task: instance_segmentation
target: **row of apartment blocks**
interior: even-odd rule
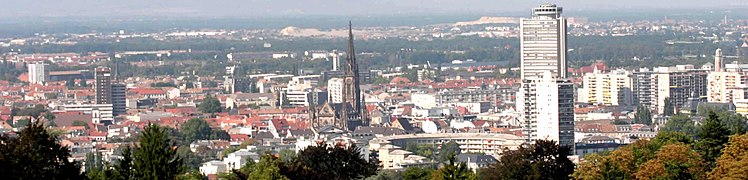
[[[641,105],[650,108],[658,113],[663,113],[666,99],[669,99],[678,109],[685,110],[692,107],[692,102],[702,102],[706,100],[709,70],[710,66],[705,66],[698,69],[691,65],[679,65],[671,67],[642,68],[632,71],[619,69],[608,72],[595,71],[584,75],[583,80],[583,87],[578,89],[578,102],[600,104],[618,106],[630,106]]]
[[[640,105],[651,108],[652,112],[663,113],[668,98],[679,111],[695,111],[699,103],[707,102],[722,103],[731,103],[739,108],[746,107],[744,115],[748,115],[748,64],[741,64],[734,62],[730,64],[716,65],[708,63],[699,68],[692,65],[680,65],[669,67],[642,68],[632,71],[619,69],[608,72],[594,71],[583,76],[583,86],[578,89],[578,102],[618,106],[633,106]]]

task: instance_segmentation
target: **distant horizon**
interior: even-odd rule
[[[546,2],[535,0],[526,1],[502,0],[469,0],[461,1],[439,0],[412,0],[408,1],[388,0],[364,0],[358,1],[336,0],[311,0],[300,2],[289,0],[248,0],[244,1],[224,0],[216,0],[209,3],[196,0],[167,0],[154,2],[147,0],[133,0],[113,2],[108,0],[97,1],[85,0],[38,0],[30,2],[23,0],[8,0],[0,8],[0,19],[49,18],[195,18],[271,18],[279,17],[284,18],[315,16],[338,16],[349,17],[372,16],[412,16],[458,14],[501,14],[521,16],[529,14],[530,9]],[[564,8],[564,12],[609,12],[613,13],[643,11],[670,10],[743,9],[748,8],[748,1],[740,0],[713,0],[709,1],[693,0],[660,0],[656,1],[638,0],[630,0],[623,3],[611,0],[586,1],[582,0],[569,0],[554,3]]]

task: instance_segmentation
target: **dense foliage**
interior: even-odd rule
[[[29,124],[15,136],[7,134],[0,135],[0,166],[0,173],[4,179],[82,179],[83,177],[80,172],[80,166],[78,162],[72,162],[67,159],[71,156],[69,148],[57,143],[57,136],[49,134],[48,130],[39,122],[29,123]]]
[[[521,147],[517,150],[505,150],[498,162],[486,168],[482,169],[480,175],[481,179],[498,179],[502,180],[507,179],[538,179],[542,178],[557,179],[569,179],[569,175],[574,171],[574,164],[567,156],[572,153],[570,147],[560,146],[555,142],[547,140],[539,140],[527,147]]]

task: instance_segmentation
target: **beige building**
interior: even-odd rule
[[[729,102],[733,100],[733,89],[744,83],[747,77],[744,72],[710,72],[707,77],[708,84],[707,89],[707,100],[710,102],[716,102],[725,103]]]
[[[631,72],[621,69],[606,73],[602,73],[598,71],[585,74],[583,78],[583,88],[578,89],[579,102],[600,104],[609,105],[633,105],[632,81],[631,77]]]

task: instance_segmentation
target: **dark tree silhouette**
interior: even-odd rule
[[[281,167],[281,173],[290,179],[313,179],[326,180],[330,179],[335,180],[359,179],[371,176],[376,174],[378,166],[378,162],[374,159],[367,161],[360,153],[360,149],[354,145],[347,148],[340,145],[334,147],[321,143],[316,146],[311,146],[299,152],[298,156],[288,163]]]
[[[24,129],[19,132],[18,136],[14,136],[7,134],[0,135],[0,174],[3,179],[81,179],[85,177],[80,172],[80,165],[76,162],[69,161],[70,153],[68,148],[57,143],[57,137],[49,134],[40,122],[34,122],[28,124]]]
[[[131,172],[136,179],[174,179],[183,172],[182,159],[177,154],[177,149],[168,137],[165,129],[157,125],[149,125],[144,130],[141,136],[140,144],[134,154],[133,167],[134,171]]]
[[[567,155],[571,153],[571,149],[567,147],[558,145],[555,141],[543,140],[537,140],[534,144],[526,145],[530,147],[521,147],[517,150],[506,150],[497,163],[481,170],[481,179],[539,179],[544,178],[558,180],[562,180],[569,179],[569,175],[573,173],[574,169],[574,165],[572,161],[568,159]]]

